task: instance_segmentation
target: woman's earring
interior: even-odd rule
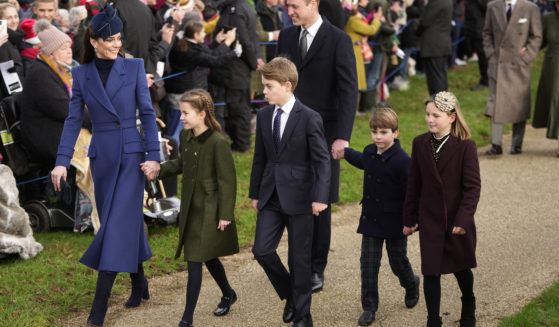
[[[94,52],[97,52],[97,47],[94,47]]]

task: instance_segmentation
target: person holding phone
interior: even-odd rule
[[[19,23],[19,18],[17,8],[10,3],[0,3],[0,62],[5,62],[11,60],[15,63],[11,71],[15,71],[18,75],[21,84],[23,82],[24,72],[23,62],[18,49],[26,33],[18,27]],[[2,98],[10,94],[6,86],[2,87]]]

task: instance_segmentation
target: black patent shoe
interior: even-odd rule
[[[405,298],[405,304],[407,308],[412,308],[417,304],[419,297],[419,290],[420,280],[418,276],[414,277],[415,286],[414,286],[410,288],[406,289]]]
[[[485,154],[491,156],[502,155],[502,147],[499,145],[492,144],[491,148],[486,151]]]
[[[426,327],[441,327],[442,325],[442,318],[440,317],[429,317],[428,315],[427,323]]]
[[[301,319],[297,321],[292,324],[292,327],[313,327],[313,322],[312,317],[309,313],[308,315]]]
[[[511,148],[510,153],[510,154],[514,155],[523,153],[522,152],[522,151],[521,147],[517,146],[515,146]]]
[[[369,311],[364,311],[358,320],[358,325],[361,326],[368,326],[372,324],[372,323],[375,319],[375,312]]]
[[[233,291],[231,296],[229,297],[225,297],[225,296],[221,298],[221,301],[214,312],[215,317],[216,316],[222,316],[226,315],[229,311],[232,304],[234,304],[237,300],[237,296],[235,292]]]
[[[287,297],[282,317],[284,323],[288,323],[294,320],[294,308],[293,303],[291,297]]]
[[[179,327],[193,327],[193,324],[185,321],[183,320],[181,320],[178,326]]]
[[[323,288],[324,279],[324,275],[322,274],[316,273],[312,273],[311,276],[311,289],[312,293],[320,292]]]

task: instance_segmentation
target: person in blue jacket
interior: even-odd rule
[[[375,315],[379,305],[378,276],[382,254],[383,244],[385,242],[391,271],[398,277],[400,284],[405,290],[405,296],[404,301],[407,308],[412,308],[417,304],[419,297],[419,277],[415,275],[407,256],[407,238],[402,231],[403,226],[402,213],[407,184],[410,158],[402,148],[397,137],[399,133],[397,115],[391,108],[378,108],[370,119],[371,134],[374,144],[367,145],[362,152],[346,147],[344,153],[344,157],[351,165],[364,170],[363,197],[361,201],[362,209],[357,232],[363,234],[361,253],[361,299],[363,312],[358,321],[359,326],[369,326],[375,319]]]
[[[94,16],[84,38],[83,64],[72,70],[73,84],[68,116],[65,122],[57,156],[56,165],[51,174],[55,190],[60,190],[61,179],[66,179],[67,168],[73,155],[75,142],[82,124],[85,105],[91,117],[93,132],[88,154],[95,188],[95,195],[101,226],[90,246],[81,258],[79,262],[99,271],[95,295],[87,324],[102,326],[106,314],[108,301],[114,280],[118,272],[129,272],[132,280],[132,293],[125,305],[130,308],[140,305],[142,299],[149,299],[148,284],[143,272],[142,262],[148,260],[152,255],[148,242],[143,230],[143,216],[142,209],[145,178],[140,166],[144,161],[148,171],[147,178],[154,179],[159,172],[159,144],[154,111],[151,104],[144,66],[142,59],[124,59],[118,55],[122,45],[121,34],[123,24],[112,7],[108,3],[104,11]],[[137,107],[142,125],[144,141],[136,127],[136,111]]]

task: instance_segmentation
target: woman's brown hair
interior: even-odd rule
[[[99,40],[101,38],[95,34],[90,26],[88,26],[84,34],[83,41],[83,45],[81,57],[81,64],[89,63],[96,57],[95,50],[90,40],[91,39]],[[122,46],[119,51],[119,55],[122,57],[125,57],[125,52]]]
[[[188,43],[187,38],[189,39],[193,39],[195,34],[199,32],[204,29],[204,26],[201,21],[191,21],[187,23],[183,29],[183,38],[178,41],[177,44],[177,48],[179,51],[186,52],[188,49]]]
[[[188,103],[198,112],[202,112],[202,111],[206,113],[205,121],[204,122],[207,127],[218,132],[222,131],[220,124],[217,121],[215,117],[215,109],[213,101],[210,94],[206,90],[200,89],[193,89],[185,92],[181,97],[180,102],[184,102]]]

